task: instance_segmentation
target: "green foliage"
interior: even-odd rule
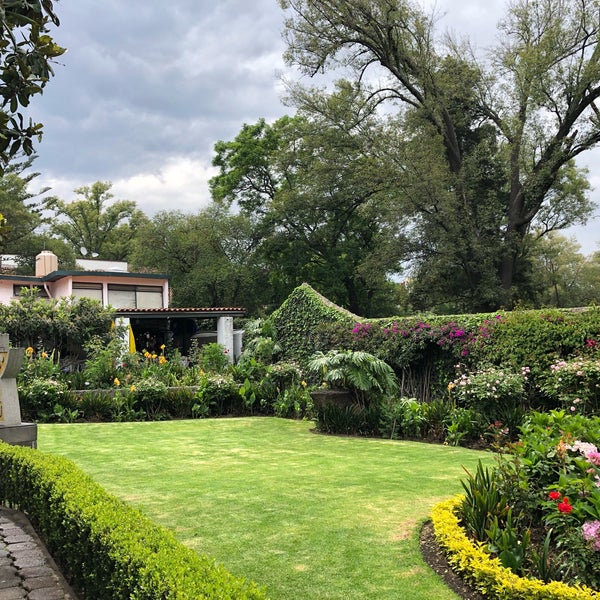
[[[69,203],[55,197],[45,199],[45,209],[54,212],[50,230],[52,234],[65,241],[74,251],[77,256],[97,256],[106,260],[126,260],[131,250],[131,246],[137,229],[146,219],[143,213],[137,209],[135,201],[119,200],[112,202],[111,183],[98,181],[89,186],[84,186],[74,190],[79,198]]]
[[[304,419],[311,418],[314,413],[314,406],[310,394],[305,385],[294,383],[286,388],[278,395],[273,404],[273,411],[275,416],[285,418]]]
[[[479,416],[474,409],[454,406],[450,410],[446,422],[446,431],[445,442],[449,445],[454,446],[465,445],[470,442],[478,440],[481,436],[482,430]]]
[[[0,175],[11,158],[22,152],[27,155],[33,154],[33,139],[42,135],[42,124],[26,120],[21,108],[26,108],[34,96],[42,93],[53,72],[51,62],[66,51],[53,41],[48,28],[50,24],[58,25],[59,21],[51,0],[17,0],[4,4],[2,12],[2,26],[0,78],[2,82],[2,109],[0,113]]]
[[[381,417],[380,406],[374,406],[364,407],[354,403],[343,405],[332,403],[327,403],[315,409],[315,419],[316,429],[322,433],[347,435],[378,436]]]
[[[497,423],[509,427],[506,434],[516,438],[517,429],[520,424],[521,407],[525,405],[525,385],[529,371],[529,367],[523,367],[520,373],[513,373],[505,370],[492,367],[482,369],[473,373],[462,374],[448,385],[452,394],[457,400],[457,404],[461,406],[474,409],[481,418],[489,423]]]
[[[209,343],[202,346],[199,353],[198,364],[204,371],[215,373],[222,373],[231,365],[230,361],[227,355],[227,351],[222,344],[216,343]]]
[[[0,328],[10,335],[11,343],[16,347],[32,347],[38,349],[52,349],[63,358],[67,356],[79,358],[83,355],[83,347],[97,335],[106,342],[112,337],[111,329],[114,316],[112,309],[105,309],[96,301],[86,298],[77,299],[63,298],[59,300],[38,298],[36,290],[21,289],[22,293],[18,300],[11,300],[9,304],[0,306]]]
[[[104,339],[96,337],[92,338],[86,346],[87,357],[85,365],[85,371],[86,379],[85,384],[89,389],[104,388],[111,388],[114,384],[115,380],[119,375],[119,360],[125,352],[122,340],[115,335],[108,342]]]
[[[600,358],[580,357],[566,361],[562,360],[551,365],[548,374],[540,376],[541,382],[540,389],[557,405],[573,412],[589,415],[600,415]]]
[[[512,518],[512,510],[508,508],[504,521],[504,523],[500,523],[498,515],[494,515],[490,528],[485,532],[490,542],[488,545],[490,552],[497,554],[503,566],[511,570],[515,573],[521,575],[524,567],[530,540],[530,534],[529,530],[525,530],[522,535],[519,535],[518,529],[514,526]]]
[[[25,511],[35,521],[41,536],[53,557],[59,562],[74,587],[83,597],[104,600],[119,598],[149,600],[157,598],[206,599],[212,598],[257,600],[266,596],[255,585],[235,578],[207,557],[199,555],[181,545],[169,531],[156,525],[138,511],[108,494],[96,483],[68,460],[29,449],[0,443],[0,469],[3,475],[0,481],[0,501]]]
[[[167,394],[167,385],[162,381],[155,377],[147,377],[134,383],[131,387],[129,392],[134,400],[134,406],[138,409],[143,409],[146,413],[149,420],[158,420],[162,418],[165,413],[163,405]]]
[[[361,406],[368,406],[373,402],[383,397],[392,395],[398,388],[396,377],[392,369],[382,360],[366,352],[348,350],[344,351],[333,350],[325,354],[318,351],[308,363],[308,369],[314,373],[319,375],[322,382],[333,387],[348,389],[353,393],[356,400]]]
[[[211,206],[194,215],[177,211],[162,211],[140,226],[136,233],[130,262],[134,268],[141,270],[149,269],[170,274],[173,296],[171,304],[175,306],[244,306],[250,314],[261,315],[265,306],[271,307],[281,301],[280,297],[273,300],[271,286],[264,285],[264,272],[256,257],[255,233],[250,218],[239,214],[233,214],[216,206]]]
[[[374,140],[386,134],[376,114],[376,105],[360,87],[341,80],[329,97],[316,93],[291,91],[290,95],[299,110],[295,117],[283,117],[271,125],[262,120],[254,125],[245,125],[233,141],[216,143],[214,165],[219,167],[219,174],[210,181],[214,199],[229,206],[235,202],[256,224],[254,230],[260,235],[259,254],[272,286],[281,294],[287,294],[304,280],[317,287],[338,304],[365,315],[386,314],[395,309],[395,285],[389,281],[389,273],[399,272],[405,251],[402,218],[394,203],[402,193],[388,175],[389,163],[380,153],[369,151]]]
[[[200,406],[210,407],[211,415],[224,415],[239,414],[243,413],[242,404],[242,399],[239,393],[239,386],[230,374],[206,374],[199,380],[196,396]]]
[[[318,326],[325,322],[334,322],[346,327],[351,327],[355,320],[354,316],[332,304],[314,290],[306,283],[294,290],[283,303],[271,316],[277,342],[281,345],[283,358],[289,360],[295,360],[304,366],[318,348],[317,344],[316,333]]]
[[[600,562],[598,552],[600,544],[600,454],[595,444],[600,433],[600,417],[588,418],[556,410],[549,413],[531,413],[524,423],[518,443],[508,447],[508,452],[499,456],[494,469],[480,469],[463,484],[467,495],[460,512],[463,523],[476,539],[489,545],[489,550],[498,555],[503,565],[520,574],[546,579],[550,576],[570,583],[584,584],[596,588],[600,580]]]
[[[306,75],[342,69],[353,80],[345,85],[363,87],[370,103],[390,103],[384,135],[370,135],[366,157],[383,153],[388,161],[386,174],[402,192],[396,203],[404,217],[409,216],[415,252],[411,299],[419,308],[458,312],[492,310],[531,296],[532,267],[526,248],[531,228],[539,227],[544,233],[583,221],[594,212],[585,170],[575,167],[575,157],[599,143],[597,128],[586,120],[595,118],[592,102],[600,88],[600,78],[594,53],[587,52],[588,37],[572,35],[574,31],[595,30],[600,22],[594,5],[552,1],[542,6],[510,4],[499,24],[498,44],[484,59],[463,51],[465,45],[451,39],[443,53],[431,40],[439,39],[438,23],[425,8],[413,3],[353,0],[279,0],[286,13],[284,36],[287,43],[286,60]],[[318,113],[336,96],[335,91],[321,101],[313,100],[313,112]],[[364,81],[365,68],[375,69],[369,84]],[[294,96],[319,97],[315,93],[295,91]],[[335,188],[343,188],[344,177]]]
[[[466,526],[475,536],[478,541],[485,541],[488,537],[487,532],[498,518],[505,520],[509,509],[506,498],[502,496],[492,472],[489,468],[484,466],[479,462],[474,475],[467,471],[467,480],[461,482],[466,495],[461,508],[462,518]]]
[[[382,404],[381,411],[380,430],[382,437],[389,437],[390,439],[409,438],[420,438],[425,437],[425,430],[428,424],[427,413],[427,404],[418,402],[415,398],[400,398],[399,400],[395,400]]]
[[[65,383],[56,379],[40,378],[34,378],[25,384],[19,385],[19,396],[22,414],[22,418],[27,421],[39,420],[51,420],[50,416],[54,411],[56,405],[60,406],[65,403],[65,397],[67,390]]]

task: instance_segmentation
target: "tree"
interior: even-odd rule
[[[68,243],[79,257],[97,257],[108,260],[126,260],[130,252],[137,228],[146,221],[145,214],[136,208],[136,202],[119,199],[109,204],[113,197],[109,191],[113,185],[109,182],[96,182],[90,186],[84,186],[73,191],[81,197],[69,203],[54,196],[45,200],[45,208],[54,212],[54,217],[49,229],[50,233]]]
[[[51,63],[54,59],[64,53],[65,49],[57,45],[49,34],[48,25],[51,23],[58,26],[60,21],[54,12],[52,0],[12,0],[2,2],[0,8],[0,25],[2,32],[0,38],[0,94],[2,101],[0,112],[0,174],[14,156],[21,151],[28,155],[33,154],[33,138],[41,139],[42,131],[42,123],[33,123],[31,119],[27,122],[20,108],[26,108],[33,96],[42,93],[43,89],[53,74]]]
[[[540,238],[533,246],[532,251],[533,261],[536,267],[537,286],[539,293],[537,304],[542,306],[567,307],[576,307],[585,306],[592,302],[596,302],[600,294],[600,263],[597,255],[587,258],[581,254],[578,243],[554,232],[550,235]]]
[[[8,223],[0,248],[2,252],[18,254],[21,241],[33,234],[36,229],[42,224],[41,201],[35,201],[35,197],[46,192],[47,188],[35,194],[28,190],[29,185],[40,173],[23,174],[25,170],[31,167],[34,157],[30,158],[23,162],[14,162],[8,166],[0,180],[0,204],[4,216]]]
[[[429,238],[429,252],[418,258],[423,266],[432,256],[437,267],[450,246],[435,244],[435,232],[441,232],[444,241],[454,234],[460,240],[449,263],[462,271],[462,280],[471,288],[471,307],[483,309],[513,302],[517,278],[525,272],[523,247],[527,234],[538,218],[547,217],[551,202],[556,226],[585,221],[593,207],[580,189],[562,186],[566,180],[582,183],[582,174],[575,169],[573,159],[600,142],[599,114],[595,104],[600,94],[600,14],[594,1],[517,0],[511,4],[501,26],[502,44],[493,50],[487,63],[476,59],[468,46],[450,40],[444,49],[435,40],[435,20],[406,0],[279,0],[288,14],[284,31],[288,45],[286,59],[309,75],[341,66],[353,69],[361,81],[375,81],[369,87],[374,99],[400,106],[401,141],[424,143],[437,157],[438,170],[444,169],[432,201],[421,195],[415,209],[415,220]],[[384,77],[370,77],[372,68],[382,67]]]
[[[265,276],[260,267],[255,261],[255,245],[249,220],[243,215],[233,215],[218,207],[212,206],[194,215],[186,214],[176,211],[162,211],[140,227],[135,242],[135,247],[131,260],[135,268],[145,270],[156,270],[171,275],[172,305],[198,307],[241,306],[256,314],[260,312],[262,305],[270,303],[269,290],[264,284]]]
[[[20,162],[11,162],[0,179],[0,204],[6,223],[4,231],[1,235],[0,244],[0,253],[16,255],[18,264],[17,272],[23,274],[33,274],[35,270],[35,257],[43,249],[51,250],[58,256],[61,265],[66,266],[74,265],[75,256],[60,240],[50,238],[42,229],[47,222],[42,213],[43,201],[37,197],[47,192],[47,188],[34,192],[30,191],[31,184],[39,174],[35,172],[26,172],[32,165],[35,155]]]
[[[262,120],[254,125],[245,125],[234,141],[217,143],[214,164],[220,167],[220,173],[210,181],[213,199],[230,205],[236,202],[244,213],[252,217],[262,239],[261,254],[269,268],[271,283],[284,298],[297,286],[306,281],[336,302],[363,316],[394,312],[393,286],[388,277],[401,270],[402,248],[401,220],[394,205],[389,173],[369,147],[382,132],[372,104],[362,95],[358,87],[341,81],[330,97],[298,91],[294,99],[299,108],[297,117],[284,117],[270,126]]]

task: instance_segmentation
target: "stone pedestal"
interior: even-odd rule
[[[37,426],[32,423],[22,423],[16,380],[16,376],[22,365],[25,350],[21,348],[9,348],[9,335],[0,333],[0,440],[11,444],[28,446],[33,448],[37,448]]]

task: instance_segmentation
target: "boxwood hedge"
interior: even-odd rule
[[[200,556],[177,541],[169,531],[155,524],[138,511],[108,493],[67,459],[46,454],[29,448],[13,446],[0,442],[0,502],[25,512],[33,523],[50,552],[75,590],[85,599],[102,600],[210,599],[261,600],[266,598],[265,592],[254,584],[235,577],[207,556]]]

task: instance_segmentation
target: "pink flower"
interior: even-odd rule
[[[593,521],[588,521],[582,525],[582,534],[584,538],[587,542],[591,542],[591,547],[596,551],[600,551],[600,521],[595,520]]]

